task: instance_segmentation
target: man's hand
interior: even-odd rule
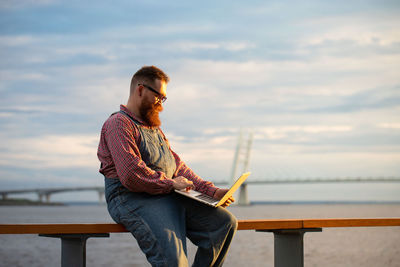
[[[188,179],[182,176],[179,176],[173,179],[172,178],[173,184],[174,189],[179,189],[177,190],[186,189],[187,192],[188,191],[195,188],[194,187],[193,182],[188,180]]]
[[[214,198],[219,200],[230,190],[228,189],[217,189],[217,190],[214,194]],[[232,195],[231,197],[226,200],[224,204],[220,205],[223,207],[227,207],[236,200],[234,199]]]

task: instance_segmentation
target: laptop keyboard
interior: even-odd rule
[[[205,194],[200,194],[202,195],[199,195],[196,197],[207,202],[211,202],[209,203],[213,202],[217,201],[217,200]]]

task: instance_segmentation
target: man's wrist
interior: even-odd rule
[[[165,179],[165,182],[167,186],[166,185],[165,193],[169,193],[175,189],[174,185],[175,181],[172,179]]]

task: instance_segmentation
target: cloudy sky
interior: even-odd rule
[[[250,164],[253,179],[311,177],[347,177],[400,176],[400,15],[400,5],[398,1],[257,1],[170,1],[111,1],[2,0],[0,7],[0,188],[7,189],[57,186],[102,185],[103,181],[98,171],[97,147],[101,126],[108,116],[126,102],[132,74],[143,65],[155,65],[163,69],[171,78],[168,88],[168,97],[162,117],[164,130],[174,149],[200,175],[215,182],[229,177],[239,131],[252,132],[254,136]],[[400,185],[393,184],[394,192],[400,193]]]

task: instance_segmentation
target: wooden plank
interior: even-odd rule
[[[332,227],[369,227],[392,226],[400,226],[400,218],[339,218],[335,219],[303,219],[303,228],[314,228],[319,227],[317,228]]]
[[[0,224],[0,234],[62,234],[89,233],[108,233],[127,232],[127,230],[121,225],[113,223],[104,224],[100,224],[95,224]],[[238,222],[238,230],[252,230],[275,229],[297,229],[302,228],[302,221],[297,219],[294,220],[289,219],[285,220],[242,220]]]
[[[283,219],[279,220],[275,219],[259,220],[239,220],[238,225],[238,230],[263,230],[286,229],[316,228],[333,227],[364,227],[387,226],[400,226],[400,218],[338,218],[334,219]],[[0,234],[75,234],[80,233],[84,234],[99,233],[114,233],[127,232],[127,230],[121,225],[114,223],[89,223],[85,224],[0,224]]]
[[[238,230],[257,230],[288,229],[298,229],[302,228],[302,220],[300,219],[293,219],[275,220],[269,219],[271,220],[239,220],[238,223]]]
[[[89,233],[108,233],[127,232],[127,230],[121,225],[113,223],[99,224],[94,224],[0,224],[0,234],[66,234]]]

